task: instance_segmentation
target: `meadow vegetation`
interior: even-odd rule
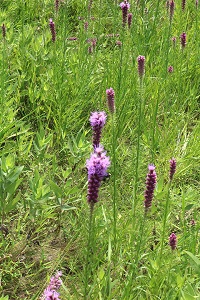
[[[112,0],[65,0],[61,1],[47,0],[2,0],[0,7],[0,22],[2,30],[0,48],[0,245],[0,300],[40,299],[51,278],[58,270],[62,272],[62,284],[59,289],[60,297],[47,299],[139,300],[148,299],[192,300],[200,298],[200,183],[200,19],[198,1],[187,1],[175,0],[175,7],[172,1],[130,0],[128,13],[133,13],[128,25],[120,2]],[[101,142],[110,160],[109,175],[102,179],[97,202],[92,207],[87,198],[88,178],[86,163],[93,151],[92,137],[93,131],[89,120],[92,112],[106,112],[106,122],[102,129]],[[152,163],[155,167],[155,188],[150,206],[145,210],[145,191],[148,187],[148,168]],[[114,89],[115,110],[111,112],[108,107],[106,89]],[[174,157],[176,164],[175,173],[170,181],[170,161]],[[140,73],[137,57],[144,57],[144,74]]]

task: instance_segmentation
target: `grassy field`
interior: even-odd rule
[[[191,300],[200,299],[200,148],[200,19],[198,1],[171,1],[131,0],[127,3],[110,0],[65,0],[61,1],[47,0],[1,0],[0,7],[1,40],[0,47],[0,215],[0,300],[35,299],[98,300],[131,300],[136,299]],[[108,175],[99,179],[98,203],[88,203],[90,187],[88,161],[91,155],[100,155],[93,149],[95,129],[89,122],[92,112],[105,112],[107,117],[103,127],[100,142],[110,160]],[[60,295],[41,298],[52,276],[61,271],[62,284],[58,291]],[[110,88],[114,89],[115,112],[110,112],[106,91]],[[138,61],[139,55],[144,58],[144,70]],[[148,165],[155,165],[155,170],[151,172]],[[145,198],[150,206],[145,208]],[[152,186],[152,176],[156,183]],[[173,158],[176,170],[171,163]]]

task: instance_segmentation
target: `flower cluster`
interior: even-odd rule
[[[173,66],[169,66],[168,68],[168,72],[171,73],[172,73],[174,69],[173,70]]]
[[[145,57],[141,55],[139,55],[137,59],[138,65],[138,73],[140,78],[142,78],[144,74],[145,66]]]
[[[180,36],[181,43],[182,49],[185,48],[186,44],[186,34],[184,31]]]
[[[169,244],[172,250],[175,250],[177,245],[177,238],[175,233],[172,233],[169,238]]]
[[[98,202],[98,193],[101,182],[107,175],[107,169],[110,165],[110,161],[109,157],[106,156],[106,152],[102,146],[95,148],[94,153],[92,153],[90,157],[91,158],[86,161],[86,165],[88,172],[88,194],[87,199],[88,197],[88,203],[92,205],[93,207],[94,203]]]
[[[157,176],[155,171],[155,167],[154,165],[150,165],[148,166],[149,172],[147,175],[146,182],[146,187],[145,196],[144,194],[145,199],[144,203],[145,211],[146,212],[148,211],[152,204],[153,197],[156,184],[157,178]]]
[[[171,0],[169,3],[169,9],[170,21],[171,23],[174,13],[175,4],[173,0]]]
[[[114,88],[109,88],[111,89],[107,89],[106,92],[107,96],[107,100],[108,108],[111,114],[113,114],[115,111],[115,93],[113,89]]]
[[[57,272],[54,277],[53,275],[50,280],[50,283],[46,289],[45,289],[43,294],[41,298],[39,299],[44,300],[60,300],[59,295],[59,293],[57,291],[60,287],[62,283],[61,279],[59,278],[62,276],[62,272],[58,271]]]
[[[49,20],[49,25],[52,37],[52,42],[55,42],[56,38],[55,24],[54,23],[52,19]]]
[[[172,180],[174,175],[176,171],[176,161],[173,157],[170,161],[170,169],[169,176],[170,182]]]
[[[93,112],[90,117],[90,122],[93,132],[93,145],[94,149],[100,145],[100,141],[102,129],[104,127],[106,120],[107,117],[105,112],[103,111],[101,112]]]
[[[130,8],[130,4],[125,0],[121,3],[120,2],[120,6],[122,10],[122,22],[123,26],[125,26],[127,22],[128,11]]]

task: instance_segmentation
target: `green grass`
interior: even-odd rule
[[[199,241],[200,151],[200,93],[199,89],[200,67],[200,37],[199,12],[194,1],[187,1],[185,11],[181,10],[181,0],[175,1],[175,11],[171,26],[164,1],[130,1],[133,21],[130,29],[123,27],[121,9],[116,1],[94,1],[90,12],[84,0],[60,1],[60,7],[56,14],[53,0],[33,1],[2,1],[0,12],[0,24],[6,25],[6,38],[1,37],[0,50],[0,94],[1,98],[0,115],[0,216],[1,220],[0,241],[0,299],[39,299],[56,270],[61,270],[63,283],[60,292],[60,299],[129,300],[136,299],[179,299],[183,300],[200,299],[200,245]],[[101,141],[111,159],[110,178],[101,185],[99,203],[95,204],[92,225],[92,248],[87,261],[88,229],[90,214],[87,198],[87,172],[85,164],[92,150],[92,134],[89,122],[90,112],[106,110],[108,116]],[[147,168],[151,162],[156,165],[157,183],[151,210],[144,216],[144,193]],[[106,88],[114,88],[116,111],[114,118],[109,114],[106,101]],[[137,58],[140,54],[145,56],[145,73],[141,89],[137,68]],[[173,156],[177,161],[177,169],[173,181],[169,184],[169,161]],[[178,242],[177,249],[172,252],[168,244],[169,234],[176,232]],[[56,42],[52,43],[49,25],[50,17],[55,22]],[[187,46],[181,50],[180,34],[185,31],[187,35]],[[87,53],[91,37],[98,40],[92,54]],[[166,70],[171,64],[175,70],[171,73]],[[84,30],[85,21],[89,22],[88,31]],[[176,36],[176,45],[172,44],[172,36]],[[73,42],[69,37],[78,37]],[[116,41],[121,41],[122,45],[117,45]],[[86,275],[88,284],[85,289]],[[195,225],[190,224],[194,218]]]

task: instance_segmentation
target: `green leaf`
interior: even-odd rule
[[[60,188],[55,182],[51,181],[50,182],[50,186],[53,192],[55,193],[56,197],[60,198],[61,197],[63,193],[63,189]]]
[[[11,200],[13,201],[8,201],[10,202],[6,205],[5,210],[6,213],[10,212],[13,208],[14,209],[17,203],[20,199],[21,193],[18,193],[16,197]]]
[[[198,273],[200,273],[200,260],[190,252],[188,251],[182,251],[185,253],[190,257],[193,267],[195,268]]]

